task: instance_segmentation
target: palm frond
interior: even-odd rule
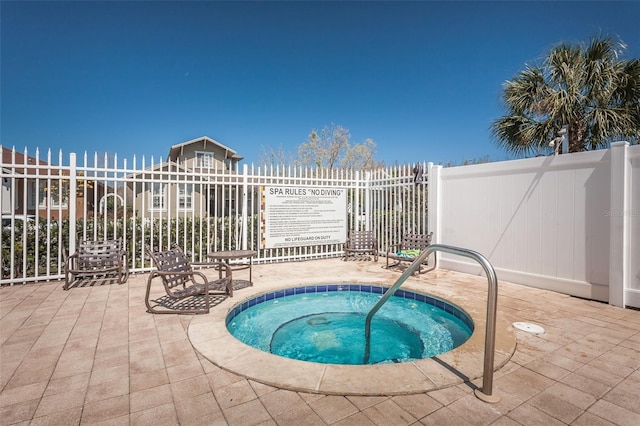
[[[567,125],[569,129],[569,144],[571,152],[605,147],[616,138],[625,138],[632,141],[640,139],[640,59],[636,58],[628,61],[620,59],[626,45],[609,37],[595,37],[588,44],[574,45],[563,43],[551,49],[541,66],[529,66],[504,84],[502,98],[507,115],[496,120],[491,127],[492,136],[501,147],[513,154],[524,154],[544,148],[562,126]]]

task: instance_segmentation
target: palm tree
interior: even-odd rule
[[[616,43],[609,37],[592,38],[590,44],[577,46],[564,43],[552,49],[541,65],[528,66],[511,80],[504,84],[503,101],[508,113],[494,122],[491,127],[493,136],[501,147],[512,154],[521,155],[546,151],[550,149],[549,142],[555,138],[562,127],[567,125],[569,140],[569,152],[577,152],[607,147],[612,141],[621,140],[637,143],[640,137],[640,58],[625,60],[619,59],[626,47],[622,42]]]

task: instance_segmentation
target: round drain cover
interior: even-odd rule
[[[545,330],[544,329],[544,328],[538,325],[530,323],[524,322],[514,322],[513,325],[515,328],[529,333],[536,334],[543,334]]]

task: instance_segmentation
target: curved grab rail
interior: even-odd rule
[[[431,253],[442,252],[458,255],[476,260],[484,268],[488,281],[487,316],[486,320],[483,377],[483,385],[482,390],[476,389],[475,393],[478,398],[486,402],[497,403],[501,398],[492,394],[494,355],[498,285],[495,270],[488,260],[481,254],[472,250],[440,244],[434,244],[429,246],[411,263],[400,277],[372,308],[367,315],[365,325],[365,364],[368,363],[370,352],[370,330],[372,317],[406,280],[410,276],[414,273]]]

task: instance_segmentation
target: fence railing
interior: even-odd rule
[[[120,159],[116,156],[85,155],[79,160],[75,154],[39,157],[2,148],[0,209],[4,218],[0,238],[0,285],[59,279],[63,276],[63,251],[73,252],[77,240],[122,237],[126,243],[131,272],[149,271],[151,263],[145,256],[145,246],[164,248],[176,243],[196,261],[203,261],[212,250],[247,249],[258,251],[256,262],[278,262],[343,256],[341,243],[295,247],[264,248],[262,244],[261,226],[263,219],[261,189],[269,186],[324,187],[346,190],[346,229],[367,229],[375,231],[381,251],[398,242],[403,234],[435,232],[433,242],[472,249],[486,256],[503,280],[603,301],[619,306],[640,306],[640,234],[640,146],[618,141],[606,150],[449,168],[420,164],[428,181],[415,183],[414,165],[401,165],[368,171],[303,169],[291,167],[243,167],[240,172],[217,168],[191,168],[188,163]],[[463,272],[482,273],[475,265],[444,255],[435,259],[436,265]]]
[[[426,172],[423,182],[415,183],[413,165],[394,166],[369,171],[308,169],[289,167],[243,167],[240,172],[219,168],[190,168],[185,164],[161,161],[119,160],[117,156],[84,155],[79,160],[75,154],[52,156],[50,151],[41,159],[38,150],[33,156],[4,148],[1,166],[2,188],[1,206],[3,222],[0,244],[2,251],[0,285],[60,279],[63,273],[63,252],[74,252],[77,241],[122,238],[126,243],[130,270],[134,273],[148,271],[153,266],[145,254],[145,246],[164,248],[177,243],[195,261],[205,261],[208,253],[215,250],[248,249],[257,251],[256,263],[278,262],[343,256],[343,245],[338,243],[297,247],[265,248],[261,246],[262,188],[270,186],[327,187],[347,189],[347,229],[370,229],[376,232],[381,250],[399,241],[404,232],[428,232]]]

